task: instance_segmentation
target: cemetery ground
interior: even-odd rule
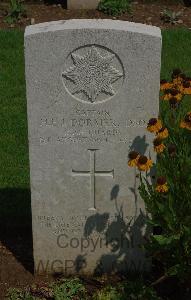
[[[37,276],[32,275],[33,267],[32,238],[29,177],[29,166],[27,132],[26,98],[25,89],[24,64],[23,31],[13,30],[11,31],[0,31],[0,90],[1,108],[0,117],[1,121],[0,130],[0,241],[0,299],[4,299],[5,295],[10,287],[20,288],[29,287],[35,297],[47,299],[51,299],[53,290],[49,288],[47,284],[56,278]],[[162,31],[163,39],[162,64],[161,77],[170,80],[171,73],[174,68],[180,68],[189,76],[191,76],[191,31],[187,29],[182,28],[174,30],[170,29]],[[57,295],[57,299],[91,299],[99,291],[106,287],[108,289],[94,299],[134,299],[136,298],[121,298],[117,291],[108,286],[117,286],[118,282],[128,281],[128,279],[122,279],[116,276],[106,278],[82,279],[82,287],[78,281],[71,279],[61,286],[61,288],[55,287]],[[157,292],[165,298],[163,299],[184,300],[190,299],[191,295],[187,293],[187,288],[190,287],[190,283],[179,287],[176,280],[167,280],[156,286]],[[143,286],[140,279],[135,278],[130,285],[131,294],[135,290],[140,289],[140,295],[143,291]],[[152,292],[148,291],[146,298],[142,297],[136,299],[152,300],[158,299]],[[150,277],[151,282],[159,277],[160,271],[156,271],[156,265]],[[184,103],[184,113],[191,110],[190,99],[186,99]],[[64,292],[71,292],[70,297],[63,298],[59,298],[59,294]],[[9,299],[20,299],[16,293]],[[168,107],[160,105],[162,113]],[[87,294],[83,290],[83,286],[86,288]],[[32,285],[37,283],[37,288]],[[126,160],[123,164],[127,164]],[[80,294],[82,298],[78,298]]]
[[[122,16],[117,16],[115,17],[109,16],[97,10],[70,10],[66,9],[66,5],[61,6],[59,3],[66,3],[66,1],[59,0],[55,1],[50,0],[44,1],[37,0],[24,2],[26,10],[26,17],[24,17],[16,24],[8,24],[4,22],[4,20],[6,13],[9,9],[9,0],[1,0],[0,5],[0,28],[13,28],[17,27],[22,28],[28,25],[32,24],[65,19],[77,19],[82,18],[86,19],[93,18],[111,18],[124,20],[134,22],[157,26],[163,28],[183,26],[191,28],[191,7],[187,7],[175,0],[174,1],[170,0],[166,1],[163,0],[159,1],[146,0],[146,1],[139,0],[137,1],[133,1],[131,5],[131,12],[124,13]],[[162,13],[167,9],[172,12],[181,12],[175,25],[168,22],[164,22],[161,17],[161,13]]]

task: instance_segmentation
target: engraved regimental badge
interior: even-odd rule
[[[82,102],[97,103],[105,101],[113,97],[117,92],[121,86],[123,81],[124,75],[122,64],[119,59],[114,53],[107,49],[100,46],[93,45],[79,48],[71,53],[67,60],[66,66],[66,70],[62,74],[63,80],[65,87],[70,94],[77,100]]]

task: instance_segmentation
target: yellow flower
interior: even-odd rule
[[[185,80],[186,82],[190,83],[191,86],[191,77],[186,77]]]
[[[183,96],[181,93],[179,93],[175,96],[174,97],[178,100],[176,101],[181,101]]]
[[[179,93],[181,92],[177,89],[170,89],[172,90],[167,90],[163,97],[162,98],[162,99],[167,101],[171,99],[173,97],[177,99],[177,101],[180,101],[182,98],[182,93]]]
[[[159,193],[164,193],[168,192],[169,188],[168,187],[168,185],[165,177],[158,177],[157,182],[157,184],[155,190]]]
[[[183,84],[183,93],[186,95],[191,95],[191,85],[189,81],[185,81]]]
[[[174,69],[172,75],[172,81],[173,85],[177,87],[178,88],[181,86],[183,82],[185,77],[186,77],[185,74],[182,73],[180,69]]]
[[[169,93],[165,93],[162,97],[162,100],[166,101],[171,100],[169,99],[173,96]]]
[[[137,165],[138,160],[140,156],[138,152],[134,151],[133,151],[129,153],[129,157],[128,166],[131,167],[136,167]]]
[[[181,85],[174,85],[173,88],[179,91],[179,93],[183,94],[184,90],[183,84],[179,84]]]
[[[153,141],[154,147],[154,151],[158,153],[158,154],[163,152],[166,147],[165,146],[162,142],[163,141],[159,138],[157,138]]]
[[[171,82],[167,82],[166,80],[161,80],[160,85],[160,87],[161,91],[169,89],[171,89],[173,85]]]
[[[152,160],[149,159],[145,156],[143,156],[141,155],[138,160],[137,162],[137,166],[140,171],[147,171],[151,168],[153,164]]]
[[[177,85],[178,86],[182,84],[183,80],[183,78],[179,76],[178,76],[174,78],[173,77],[172,83],[173,81],[173,85]]]
[[[147,125],[147,129],[149,132],[156,133],[162,128],[162,125],[161,120],[160,120],[156,118],[151,118],[153,119],[150,119]]]
[[[189,130],[191,130],[191,112],[188,112],[185,117],[184,120],[181,121],[180,126],[181,128],[185,128]]]
[[[166,127],[162,127],[158,132],[157,134],[157,138],[162,139],[164,139],[168,137],[169,133],[168,134],[168,129]]]
[[[187,95],[191,95],[191,87],[189,88],[184,88],[184,94]]]

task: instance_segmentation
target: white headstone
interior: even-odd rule
[[[31,181],[33,228],[35,268],[37,272],[61,272],[67,274],[82,272],[86,274],[132,270],[136,269],[145,270],[149,267],[140,246],[143,242],[144,228],[144,204],[138,194],[139,178],[136,178],[135,170],[127,167],[127,159],[130,149],[139,151],[143,154],[149,154],[152,136],[144,130],[149,119],[158,115],[161,49],[161,33],[159,28],[122,21],[104,20],[70,20],[35,25],[27,27],[25,34],[26,75],[27,91]]]

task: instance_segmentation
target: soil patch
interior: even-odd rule
[[[145,2],[140,0],[132,3],[132,13],[126,13],[119,17],[112,17],[105,14],[97,10],[67,10],[66,5],[56,4],[48,4],[52,1],[48,1],[45,3],[28,3],[25,5],[27,13],[27,17],[22,19],[18,24],[13,24],[9,25],[4,22],[4,17],[8,8],[8,3],[0,3],[0,28],[24,28],[28,25],[51,21],[71,19],[79,19],[104,18],[117,19],[124,20],[151,25],[158,26],[161,28],[165,28],[181,26],[185,26],[191,28],[191,7],[186,7],[182,4],[172,3],[172,1],[150,2]],[[182,12],[179,23],[175,25],[165,23],[161,20],[160,13],[166,9],[177,12],[181,11]]]

